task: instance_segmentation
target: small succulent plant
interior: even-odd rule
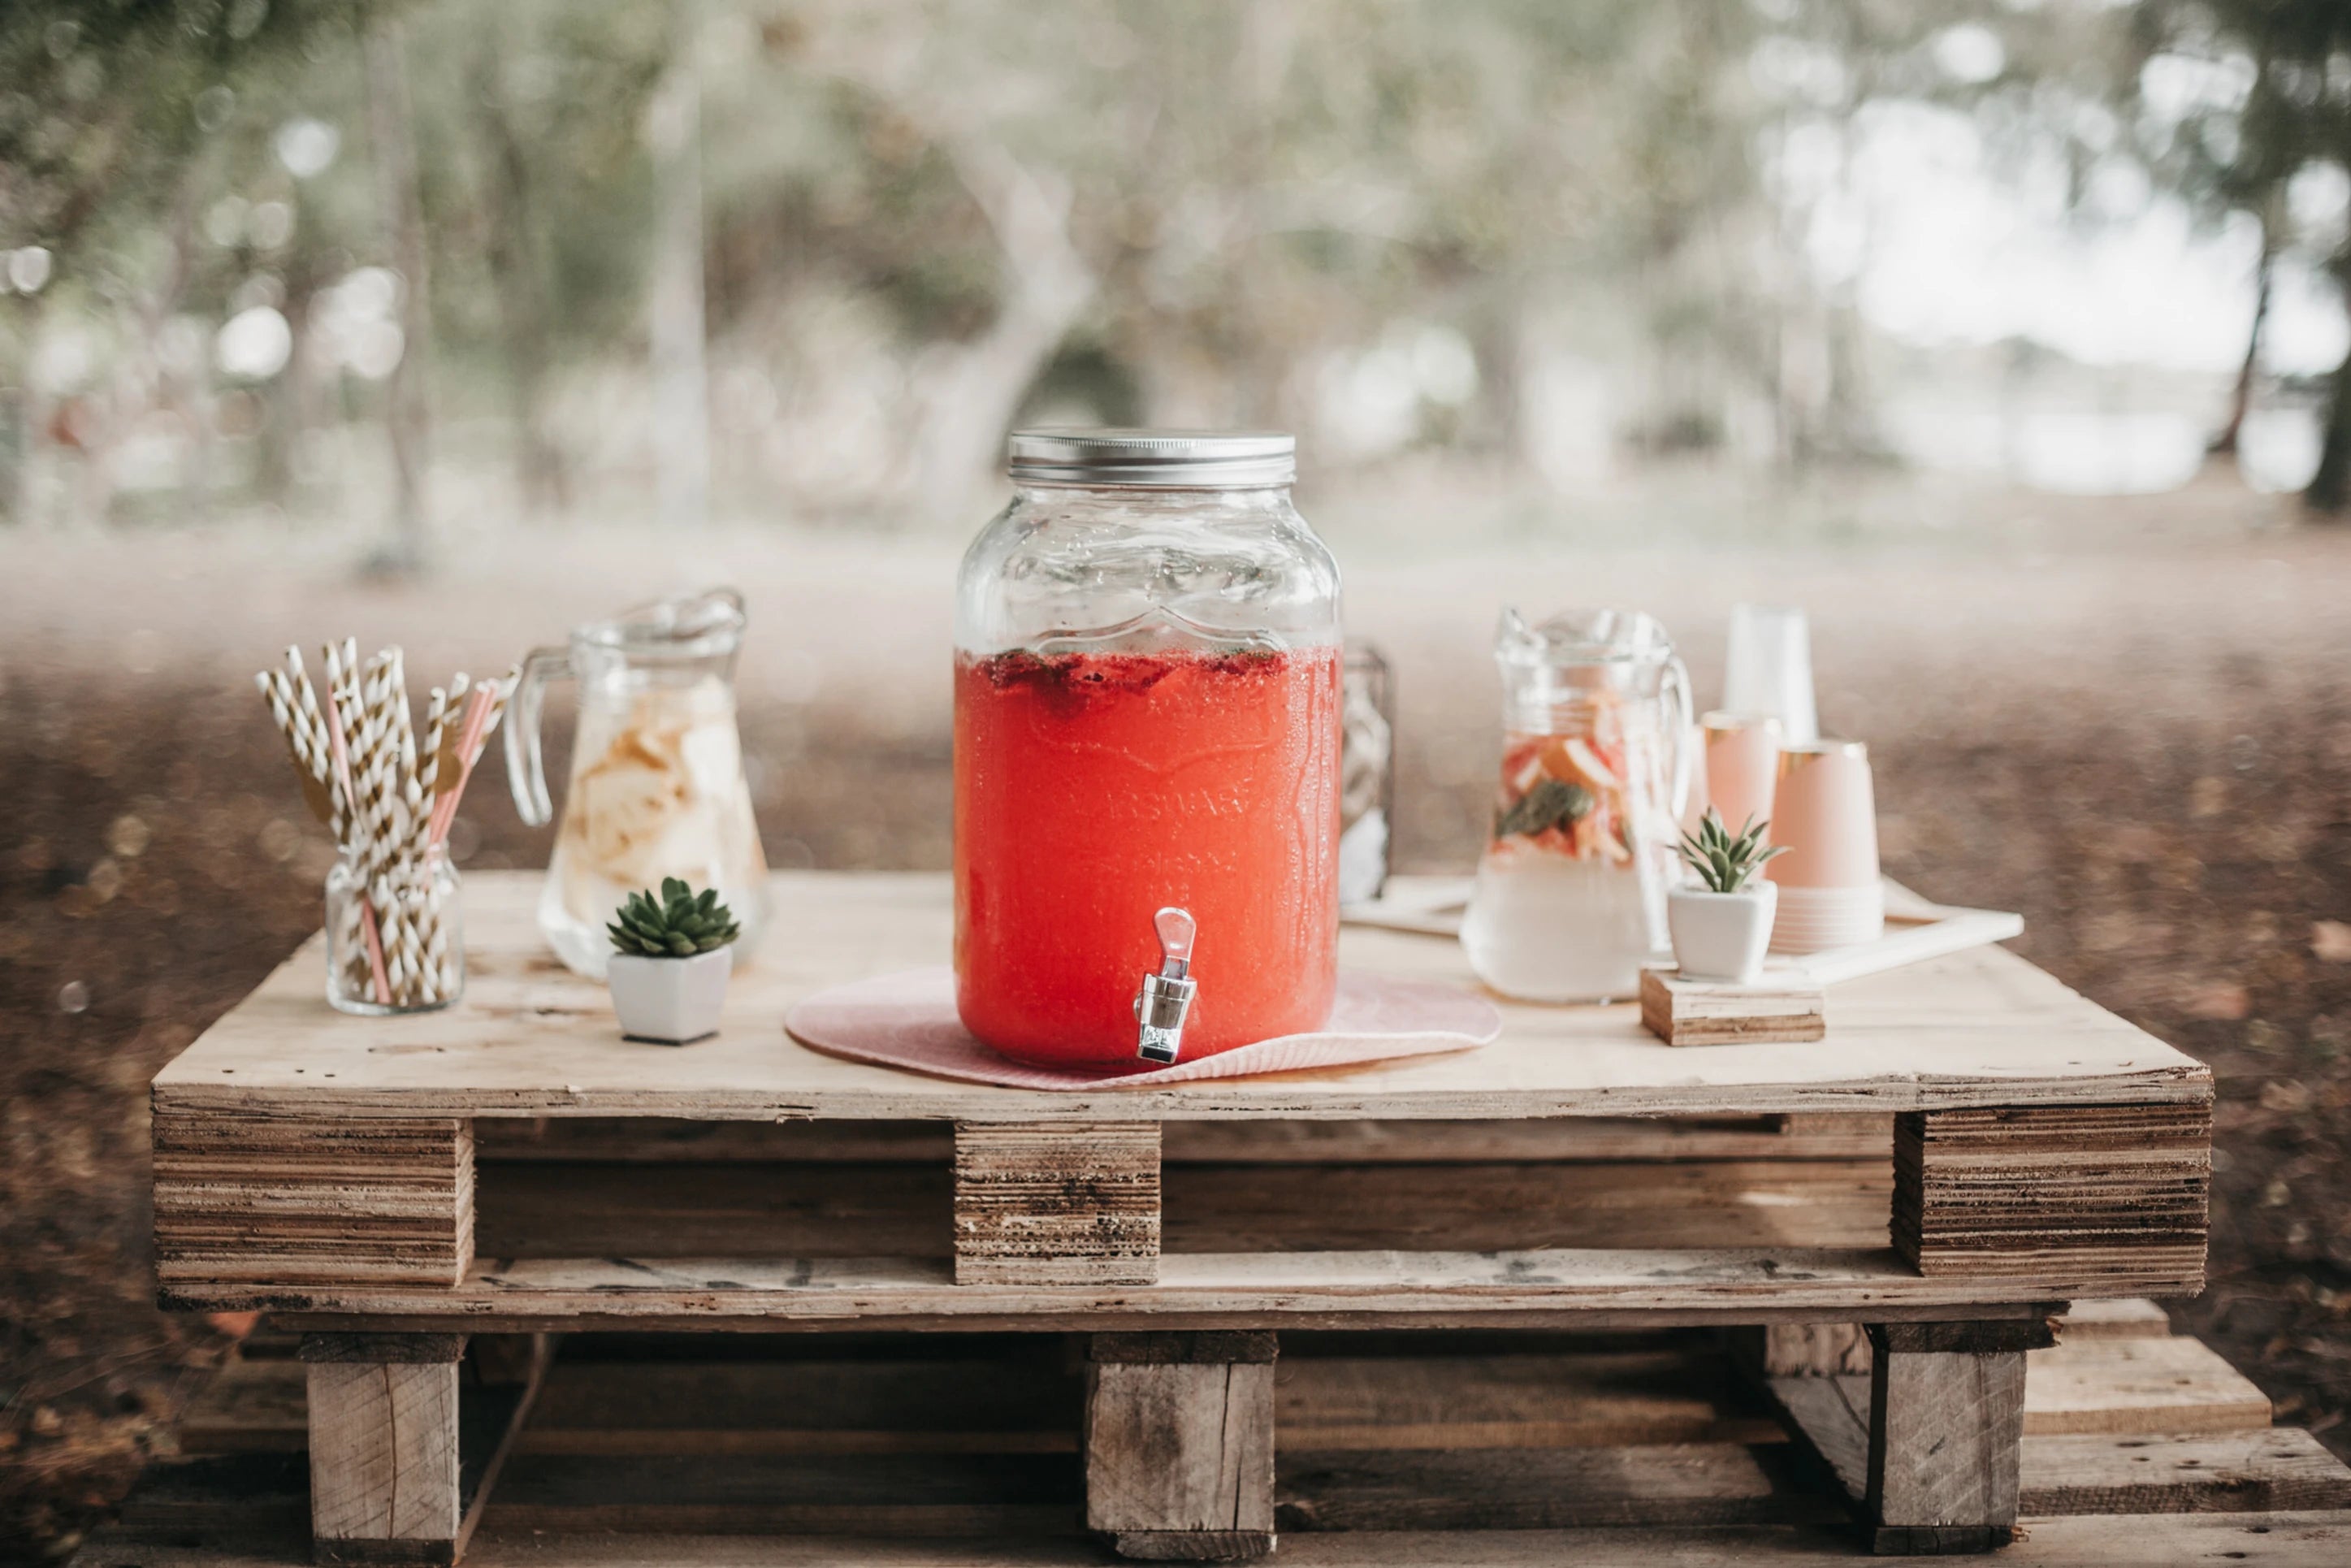
[[[737,938],[740,928],[728,907],[719,903],[716,887],[695,894],[686,882],[674,877],[664,879],[658,901],[648,890],[631,894],[606,928],[616,952],[651,957],[688,957],[720,948]]]
[[[1678,849],[1680,859],[1696,872],[1708,890],[1720,894],[1742,891],[1764,862],[1787,852],[1787,846],[1763,846],[1763,835],[1770,823],[1750,817],[1736,835],[1729,832],[1719,812],[1709,806],[1696,833],[1685,833]]]

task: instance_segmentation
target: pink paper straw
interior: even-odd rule
[[[376,1000],[380,1006],[390,1006],[391,998],[387,970],[382,953],[379,927],[371,901],[362,894],[360,903],[362,927],[369,956]]]
[[[429,844],[438,848],[450,831],[464,789],[481,752],[487,718],[496,696],[496,682],[486,680],[468,695],[457,753],[459,775],[455,787],[444,791],[436,801]]]

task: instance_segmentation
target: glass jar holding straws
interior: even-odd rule
[[[453,1004],[462,995],[465,975],[458,879],[444,852],[436,849],[423,861],[406,861],[372,878],[362,862],[346,853],[329,872],[325,888],[329,1001],[340,1011],[372,1016],[431,1010]],[[384,932],[401,933],[386,951]],[[382,967],[384,988],[375,985],[379,965]]]
[[[327,999],[340,1010],[371,1015],[419,1012],[448,1007],[463,994],[465,977],[462,913],[446,841],[465,786],[502,713],[513,677],[469,685],[465,674],[430,693],[423,747],[413,729],[401,649],[386,649],[361,665],[352,640],[324,647],[325,699],[313,688],[298,650],[288,648],[286,669],[262,672],[256,680],[289,748],[308,806],[336,839],[340,856],[326,884]]]

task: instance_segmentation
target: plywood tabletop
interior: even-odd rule
[[[440,1013],[382,1020],[347,1018],[328,1008],[316,938],[161,1073],[153,1089],[158,1108],[320,1115],[663,1116],[711,1120],[831,1119],[1439,1119],[1917,1111],[1967,1106],[2187,1102],[2210,1098],[2211,1079],[2204,1065],[2101,1009],[2011,953],[1986,947],[1834,987],[1827,1039],[1811,1043],[1669,1049],[1643,1030],[1637,1006],[1552,1007],[1505,1004],[1502,1039],[1479,1051],[1305,1075],[1056,1093],[962,1083],[824,1056],[789,1039],[781,1022],[792,1003],[834,984],[947,961],[951,929],[949,883],[943,874],[798,873],[775,878],[776,920],[756,961],[736,973],[719,1036],[680,1050],[622,1041],[602,987],[563,971],[535,930],[538,873],[480,873],[465,878],[469,990],[461,1005]],[[1342,965],[1474,986],[1458,945],[1447,938],[1350,926],[1341,937]]]

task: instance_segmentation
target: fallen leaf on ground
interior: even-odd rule
[[[2314,1097],[2310,1088],[2299,1081],[2273,1081],[2263,1084],[2260,1093],[2260,1103],[2264,1109],[2282,1112],[2308,1110]]]
[[[2185,995],[2184,1007],[2190,1016],[2199,1019],[2231,1021],[2244,1019],[2250,1013],[2250,996],[2247,988],[2241,984],[2214,983],[2193,988]]]

